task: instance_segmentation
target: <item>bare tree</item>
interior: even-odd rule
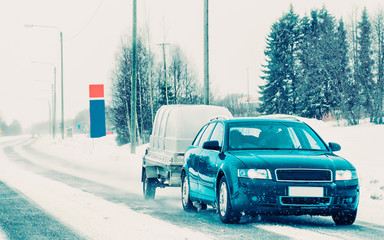
[[[172,91],[174,98],[174,104],[196,104],[201,102],[201,89],[198,84],[196,76],[189,63],[187,58],[180,47],[177,45],[173,45],[170,52],[169,75],[170,79],[172,79]]]

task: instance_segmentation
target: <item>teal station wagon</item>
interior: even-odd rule
[[[193,142],[184,155],[185,161],[181,174],[182,190],[182,204],[185,211],[194,211],[198,207],[204,209],[209,205],[217,208],[220,219],[224,223],[238,223],[243,214],[290,215],[316,215],[331,216],[337,225],[351,225],[355,221],[359,199],[359,185],[356,170],[353,165],[343,158],[333,153],[341,149],[340,145],[333,143],[326,144],[313,129],[306,124],[296,119],[276,119],[260,118],[222,119],[213,119],[201,128]]]

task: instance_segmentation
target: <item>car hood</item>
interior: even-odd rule
[[[322,169],[355,169],[347,160],[329,152],[319,151],[291,150],[264,150],[252,151],[246,150],[248,151],[237,151],[231,152],[232,155],[240,160],[244,164],[246,168],[256,168],[263,169],[267,168],[272,170],[280,168],[299,168]]]

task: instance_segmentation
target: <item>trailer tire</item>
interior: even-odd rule
[[[143,193],[144,199],[150,200],[155,198],[156,188],[157,179],[153,178],[147,178],[146,172],[144,168],[143,173]]]

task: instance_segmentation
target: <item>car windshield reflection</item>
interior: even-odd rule
[[[276,124],[255,123],[251,124],[234,124],[230,126],[229,133],[228,150],[291,150],[316,151],[327,151],[327,148],[321,139],[314,133],[312,129],[305,125],[300,124]]]

